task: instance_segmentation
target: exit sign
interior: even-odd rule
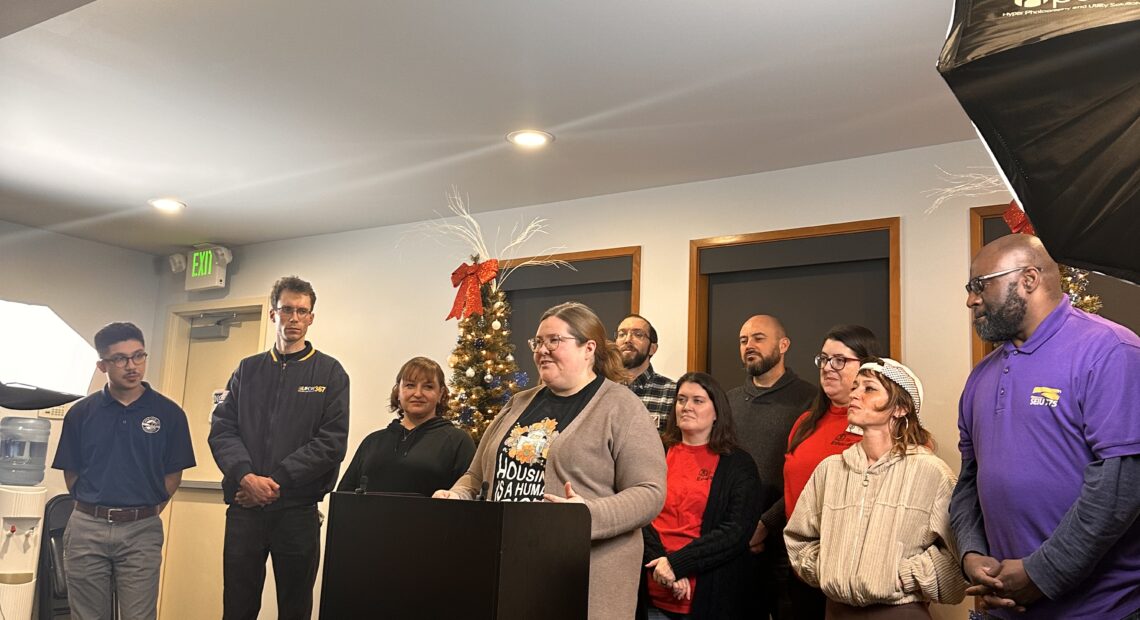
[[[185,291],[191,291],[224,288],[226,284],[226,263],[217,259],[214,247],[199,247],[189,252],[187,260]]]
[[[196,278],[213,275],[213,251],[208,250],[198,250],[191,252],[191,278]]]

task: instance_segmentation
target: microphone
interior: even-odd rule
[[[363,494],[367,491],[368,479],[368,475],[363,475],[360,477],[359,486],[353,491],[357,494]]]
[[[481,486],[480,492],[475,498],[476,501],[486,501],[488,498],[489,486],[490,486],[488,481],[484,481]]]

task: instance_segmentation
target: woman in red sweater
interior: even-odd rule
[[[743,605],[750,587],[748,543],[760,513],[760,479],[752,456],[737,445],[726,393],[712,376],[705,373],[687,373],[678,380],[674,406],[669,414],[663,438],[666,448],[667,473],[666,500],[661,514],[643,530],[647,591],[643,591],[642,603],[650,618],[722,619],[743,617]]]
[[[789,518],[800,495],[816,467],[828,456],[838,454],[861,439],[861,435],[848,430],[847,414],[851,391],[860,365],[866,360],[881,356],[879,344],[872,330],[858,325],[837,325],[826,334],[820,353],[814,360],[820,372],[820,390],[810,410],[804,413],[792,427],[784,467],[784,487],[786,512]],[[794,578],[789,582],[789,592],[795,620],[823,619],[826,600],[821,591]]]

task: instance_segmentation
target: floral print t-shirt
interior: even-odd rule
[[[555,395],[547,388],[541,390],[520,417],[505,438],[498,450],[493,489],[490,499],[497,501],[542,501],[545,490],[545,467],[550,447],[560,433],[564,431],[595,395],[605,379],[599,375],[576,394],[563,397]],[[562,494],[559,488],[555,493]]]

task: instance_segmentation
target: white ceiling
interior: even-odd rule
[[[973,130],[934,67],[951,13],[951,0],[808,1],[752,0],[681,1],[427,0],[99,0],[0,39],[0,219],[158,254],[200,242],[248,243],[428,219],[445,210],[445,193],[455,185],[479,212],[779,169],[972,138]],[[539,153],[519,152],[504,141],[506,132],[530,125],[556,134],[554,146]],[[190,204],[177,218],[156,213],[145,200],[174,195]]]

